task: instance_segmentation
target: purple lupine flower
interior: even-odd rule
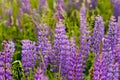
[[[67,36],[65,34],[62,38],[61,36],[62,40],[61,38],[62,41],[60,41],[60,45],[61,43],[60,48],[61,48],[60,55],[60,59],[61,63],[60,61],[60,67],[61,65],[60,70],[62,76],[64,76],[62,77],[66,79],[67,78],[68,70],[69,57],[71,52],[70,51],[70,41],[69,41]]]
[[[114,4],[114,17],[115,15],[117,22],[118,20],[118,19],[120,16],[120,1]]]
[[[99,17],[96,17],[94,28],[92,39],[92,50],[95,54],[100,53],[101,43],[102,39],[104,35],[104,24],[103,20],[101,16],[97,16]]]
[[[91,44],[90,40],[90,36],[89,33],[91,33],[87,31],[87,27],[86,23],[87,25],[86,18],[86,10],[85,6],[82,6],[82,7],[80,11],[80,54],[82,55],[83,65],[84,70],[86,67],[86,61],[87,61],[90,49],[90,44]]]
[[[103,39],[102,48],[102,52],[107,53],[106,56],[107,54],[106,58],[107,62],[106,61],[107,69],[107,79],[105,80],[118,80],[119,78],[119,71],[118,67],[119,65],[117,60],[118,56],[116,56],[120,54],[116,54],[120,51],[117,51],[116,47],[117,43],[117,30],[118,32],[117,28],[118,30],[116,23],[113,21],[115,21],[112,17],[111,20],[109,24],[109,28],[108,33]]]
[[[64,0],[55,0],[56,3],[60,6],[61,6],[62,9],[66,9],[65,8]]]
[[[78,9],[79,11],[80,7],[80,6],[82,2],[82,0],[78,0],[77,2],[76,0],[76,9]]]
[[[8,20],[6,24],[8,25],[6,26],[11,26],[12,24],[12,8],[10,8],[8,12]]]
[[[33,42],[29,40],[22,40],[22,63],[24,70],[26,78],[29,76],[29,71],[34,69],[34,67],[36,64],[36,60],[37,56],[36,55],[36,51],[35,42]]]
[[[96,8],[98,1],[99,0],[85,0],[85,1],[87,8],[91,10]]]
[[[20,18],[20,16],[17,16],[17,25],[19,30],[22,31],[22,26]]]
[[[15,49],[15,45],[13,41],[3,41],[2,44],[2,50],[5,51],[9,51],[10,53],[14,53]]]
[[[52,47],[51,43],[48,39],[47,37],[49,33],[49,28],[44,24],[45,25],[40,25],[38,29],[38,39],[37,46],[39,55],[43,58],[42,63],[40,63],[42,67],[41,67],[45,72],[48,66],[48,63],[52,62],[51,61],[52,51]]]
[[[119,68],[118,70],[119,66],[118,68],[119,65],[117,61],[116,62],[116,57],[113,55],[115,55],[113,51],[112,50],[112,46],[110,45],[110,41],[108,37],[107,36],[103,38],[103,44],[102,42],[103,46],[102,44],[103,48],[103,51],[101,52],[106,53],[106,59],[104,59],[108,62],[105,62],[107,66],[107,70],[106,68],[107,72],[106,75],[107,73],[106,77],[106,80],[119,80]],[[107,47],[106,48],[106,46],[107,46]],[[114,48],[115,50],[115,47]]]
[[[68,74],[67,79],[70,80],[74,80],[75,78],[75,70],[76,62],[75,64],[76,60],[76,44],[74,39],[72,38],[70,42],[70,55],[68,57]]]
[[[109,24],[109,27],[107,37],[109,40],[109,46],[110,44],[109,48],[109,52],[112,51],[112,55],[113,53],[115,57],[116,53],[116,50],[115,49],[117,42],[117,23],[115,21],[114,17],[111,17]]]
[[[117,22],[120,16],[120,6],[119,8],[120,4],[120,1],[118,0],[111,0],[111,3],[114,7],[114,15],[116,19]]]
[[[47,10],[47,0],[39,0],[39,11],[42,12],[44,10]],[[46,12],[47,11],[45,11],[45,12]]]
[[[12,80],[12,72],[10,71],[11,65],[10,63],[12,62],[12,54],[14,51],[14,43],[13,43],[9,41],[4,41],[2,42],[3,52],[0,53],[0,79],[3,80]]]
[[[120,54],[119,56],[120,48],[120,24],[118,22],[117,24],[117,39],[116,52],[116,60],[119,64],[120,67]]]
[[[67,39],[65,39],[65,35],[66,33],[64,24],[62,24],[62,22],[59,22],[56,26],[55,30],[55,34],[54,45],[54,49],[55,59],[53,63],[56,65],[53,65],[57,67],[53,68],[57,71],[61,68],[61,61],[62,57],[61,59],[62,55],[62,46],[65,45],[61,42]],[[60,72],[60,71],[59,70],[59,72]]]
[[[56,3],[57,3],[56,7],[56,11],[55,16],[56,20],[59,21],[64,19],[63,14],[64,9],[65,11],[64,0],[57,0]]]
[[[22,0],[21,5],[21,11],[24,13],[28,13],[29,14],[31,9],[30,2],[30,0]]]
[[[119,80],[119,66],[117,62],[115,62],[115,58],[113,54],[109,53],[111,54],[106,54],[109,55],[109,58],[107,62],[108,63],[107,66],[108,67],[107,70],[107,80]]]
[[[94,66],[93,79],[94,80],[107,80],[107,58],[106,60],[107,53],[104,53],[100,54],[96,54],[95,59]]]
[[[1,52],[0,55],[1,55],[0,58],[0,80],[12,80],[12,72],[10,71],[11,65],[10,63],[12,62],[12,54],[8,51],[4,51],[6,52]]]
[[[84,71],[83,63],[82,59],[83,57],[81,53],[80,53],[76,56],[76,60],[75,63],[76,61],[75,72],[75,80],[84,80],[84,75],[83,71]]]
[[[44,74],[44,72],[40,69],[42,68],[38,67],[36,73],[34,77],[34,80],[48,80],[48,79]]]

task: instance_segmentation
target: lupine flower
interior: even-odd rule
[[[88,31],[87,30],[86,14],[86,9],[83,5],[80,11],[80,53],[82,56],[83,63],[83,67],[85,70],[86,65],[86,62],[88,58],[90,47],[90,36]],[[83,71],[84,71],[84,70],[83,70]]]
[[[67,79],[70,80],[74,80],[75,78],[75,72],[76,62],[75,64],[76,60],[76,44],[74,39],[72,38],[70,42],[70,53],[68,57],[68,74]]]
[[[30,0],[22,0],[21,5],[21,11],[24,13],[28,13],[29,14],[31,9],[30,2]]]
[[[75,61],[76,59],[75,64],[76,62],[75,69],[75,80],[84,80],[84,72],[83,74],[84,69],[83,64],[83,60],[82,62],[83,57],[81,53],[77,53],[79,54],[77,55]]]
[[[24,69],[25,75],[27,78],[29,76],[29,72],[30,70],[34,70],[34,66],[36,65],[36,57],[37,59],[36,55],[36,51],[35,42],[33,42],[29,40],[22,40],[22,64]]]
[[[17,25],[19,30],[22,31],[22,27],[21,23],[20,16],[17,16]]]
[[[61,60],[60,64],[61,68],[60,66],[61,75],[65,78],[67,77],[68,69],[68,64],[69,60],[68,57],[69,57],[71,52],[70,51],[70,41],[69,41],[67,36],[65,34],[60,41],[60,45],[61,43],[60,47],[61,51],[60,52],[60,62]],[[61,40],[62,40],[62,41],[61,42]]]
[[[12,8],[10,8],[8,12],[8,20],[6,24],[8,25],[6,26],[11,26],[12,24]]]
[[[114,15],[116,19],[117,22],[118,20],[118,19],[120,16],[120,6],[119,8],[120,4],[120,1],[118,0],[111,0],[111,4],[113,4],[114,8]]]
[[[15,49],[15,45],[13,41],[3,41],[2,44],[2,50],[5,51],[9,51],[10,53],[14,53]]]
[[[119,80],[119,66],[117,62],[115,62],[115,58],[113,54],[109,53],[111,54],[107,54],[109,55],[109,58],[107,62],[108,63],[107,66],[108,67],[107,70],[107,80]]]
[[[116,18],[118,22],[118,18],[120,17],[120,6],[119,8],[120,4],[120,1],[114,4],[114,15]]]
[[[94,65],[93,79],[94,80],[107,80],[107,60],[106,59],[107,53],[103,53],[101,54],[96,54]]]
[[[12,72],[10,71],[11,67],[12,58],[12,54],[14,51],[14,43],[10,42],[9,44],[7,41],[4,41],[2,42],[3,52],[0,52],[0,80],[12,80]]]
[[[110,47],[109,45],[109,51],[112,51],[112,54],[116,55],[115,52],[116,54],[115,47],[117,43],[117,23],[115,21],[114,17],[111,17],[109,24],[108,34],[106,35],[108,35],[109,43]]]
[[[54,7],[56,7],[56,11],[55,16],[56,20],[59,21],[64,19],[63,14],[64,9],[65,11],[64,0],[58,0],[56,1],[57,5]]]
[[[119,56],[120,48],[120,24],[118,22],[117,27],[117,39],[116,52],[116,60],[119,64],[120,67],[120,54]]]
[[[46,11],[48,6],[47,5],[47,0],[39,0],[39,9],[40,13],[44,11],[45,10]]]
[[[1,52],[0,55],[0,80],[12,80],[12,72],[10,71],[11,65],[10,63],[12,62],[12,54],[8,51],[4,51],[6,52]]]
[[[85,0],[85,1],[87,8],[91,10],[96,8],[98,1],[99,0]]]
[[[38,67],[36,71],[36,73],[34,77],[34,80],[47,80],[49,79],[45,76],[43,71],[42,71],[40,67]]]
[[[96,17],[94,28],[92,39],[92,49],[95,54],[100,53],[101,45],[102,39],[104,35],[104,24],[103,20],[101,16],[97,16],[99,17]]]
[[[62,47],[66,44],[62,43],[63,42],[67,39],[66,38],[65,34],[66,34],[64,23],[63,25],[62,22],[60,22],[56,25],[55,32],[54,46],[55,60],[54,61],[55,65],[53,66],[57,66],[55,68],[57,72],[60,68],[61,70],[61,64],[62,60],[61,62],[62,58],[62,51],[64,51]]]
[[[48,66],[48,63],[52,62],[51,61],[52,51],[52,47],[51,43],[48,39],[47,37],[49,33],[49,28],[45,25],[40,25],[38,29],[38,39],[37,46],[39,55],[41,55],[43,59],[42,63],[40,63],[44,71],[45,69],[45,72]]]
[[[77,0],[75,4],[77,9],[79,10],[80,8],[80,6],[82,2],[82,0],[78,0],[78,2]]]
[[[117,26],[115,22],[113,21],[115,21],[112,17],[111,20],[109,24],[109,28],[108,33],[103,39],[102,48],[102,52],[107,53],[106,55],[106,59],[107,63],[106,61],[107,69],[107,77],[106,75],[107,80],[118,80],[119,78],[119,72],[118,65],[119,65],[117,60],[118,56],[117,57],[118,54],[116,53],[118,53],[116,48],[117,40],[117,33],[118,29],[117,31]]]

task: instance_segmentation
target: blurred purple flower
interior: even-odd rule
[[[39,10],[41,14],[44,10],[45,13],[47,10],[47,6],[48,8],[47,4],[47,0],[39,0]]]
[[[85,6],[82,6],[81,10],[80,11],[80,53],[82,57],[83,61],[83,67],[85,70],[86,66],[86,61],[87,61],[90,49],[90,43],[91,45],[90,38],[91,40],[90,34],[91,33],[87,31],[87,27],[86,16],[86,10]]]
[[[36,46],[35,45],[36,43],[29,40],[22,40],[22,63],[24,70],[26,78],[30,75],[29,74],[30,70],[34,70],[34,68],[36,64],[36,57],[37,59],[36,50]]]
[[[85,0],[85,1],[87,8],[91,10],[96,8],[98,3],[98,0]]]
[[[40,67],[38,67],[36,71],[36,73],[34,77],[34,80],[47,80],[49,79],[45,76],[43,71],[42,71]]]
[[[5,51],[9,51],[11,54],[14,53],[15,49],[15,45],[13,41],[5,41],[5,39],[2,43],[2,50]]]
[[[22,13],[26,13],[30,14],[31,10],[30,0],[22,0],[21,5],[21,9]]]
[[[120,1],[114,4],[114,15],[117,21],[118,21],[118,19],[120,16]]]

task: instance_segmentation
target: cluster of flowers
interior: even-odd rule
[[[26,78],[29,76],[30,70],[34,70],[34,68],[36,64],[36,60],[38,59],[38,68],[34,79],[37,80],[41,79],[42,80],[48,80],[46,76],[43,74],[47,71],[48,65],[52,66],[52,71],[56,73],[58,72],[62,75],[62,79],[73,80],[84,80],[84,72],[86,68],[86,64],[90,50],[90,46],[92,46],[92,50],[95,55],[94,65],[93,70],[93,80],[119,80],[119,74],[120,58],[119,54],[120,48],[119,42],[120,44],[120,27],[119,23],[115,21],[114,17],[111,17],[111,19],[109,23],[109,27],[108,32],[105,36],[104,31],[104,22],[101,16],[97,16],[95,22],[94,30],[91,36],[90,33],[87,29],[86,14],[86,10],[84,6],[83,6],[80,11],[80,20],[81,24],[80,25],[80,34],[81,32],[80,41],[80,46],[81,47],[77,48],[76,43],[74,37],[69,40],[68,36],[66,35],[65,26],[61,20],[56,24],[55,32],[54,37],[54,42],[53,47],[51,42],[48,37],[50,32],[49,31],[49,27],[45,26],[47,25],[41,24],[38,28],[38,40],[39,41],[35,42],[28,40],[22,40],[22,63]],[[0,59],[1,63],[0,70],[1,68],[0,76],[1,80],[8,79],[8,80],[12,80],[12,74],[10,70],[11,66],[12,58],[12,54],[15,50],[14,42],[10,41],[3,41],[2,46],[3,44],[3,52],[0,53]]]
[[[104,29],[104,22],[101,16],[97,16],[95,21],[94,30],[91,36],[90,33],[87,29],[86,13],[86,9],[83,5],[80,11],[80,45],[79,49],[76,45],[76,42],[73,36],[70,40],[66,34],[65,27],[62,20],[63,20],[62,13],[60,13],[62,9],[64,9],[63,1],[61,0],[60,4],[58,6],[58,11],[57,15],[61,15],[58,18],[58,22],[56,25],[54,37],[54,43],[52,46],[52,41],[50,41],[48,37],[50,32],[49,31],[49,27],[48,27],[44,24],[40,24],[38,27],[38,41],[34,42],[30,40],[22,40],[22,63],[24,71],[26,77],[27,79],[31,70],[35,71],[34,70],[34,68],[36,64],[36,60],[38,60],[38,65],[34,78],[36,80],[48,80],[48,78],[44,75],[47,70],[47,69],[50,64],[50,67],[54,73],[58,73],[62,76],[62,80],[84,80],[85,75],[84,73],[86,69],[86,63],[91,49],[92,47],[92,50],[95,55],[95,57],[93,69],[93,80],[119,80],[119,75],[120,57],[119,53],[120,49],[120,25],[112,16],[109,25],[108,33],[105,36]],[[15,50],[15,46],[13,42],[11,41],[3,41],[2,46],[3,44],[3,52],[0,52],[0,80],[12,80],[12,73],[10,69],[11,69],[12,56]],[[30,11],[29,0],[23,0],[23,9],[21,6],[21,10],[26,13],[30,13]],[[47,2],[41,0],[39,0],[44,4]],[[42,5],[43,4],[39,5],[42,6]]]

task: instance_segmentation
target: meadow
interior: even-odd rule
[[[120,0],[0,0],[0,80],[120,80],[120,23]]]

